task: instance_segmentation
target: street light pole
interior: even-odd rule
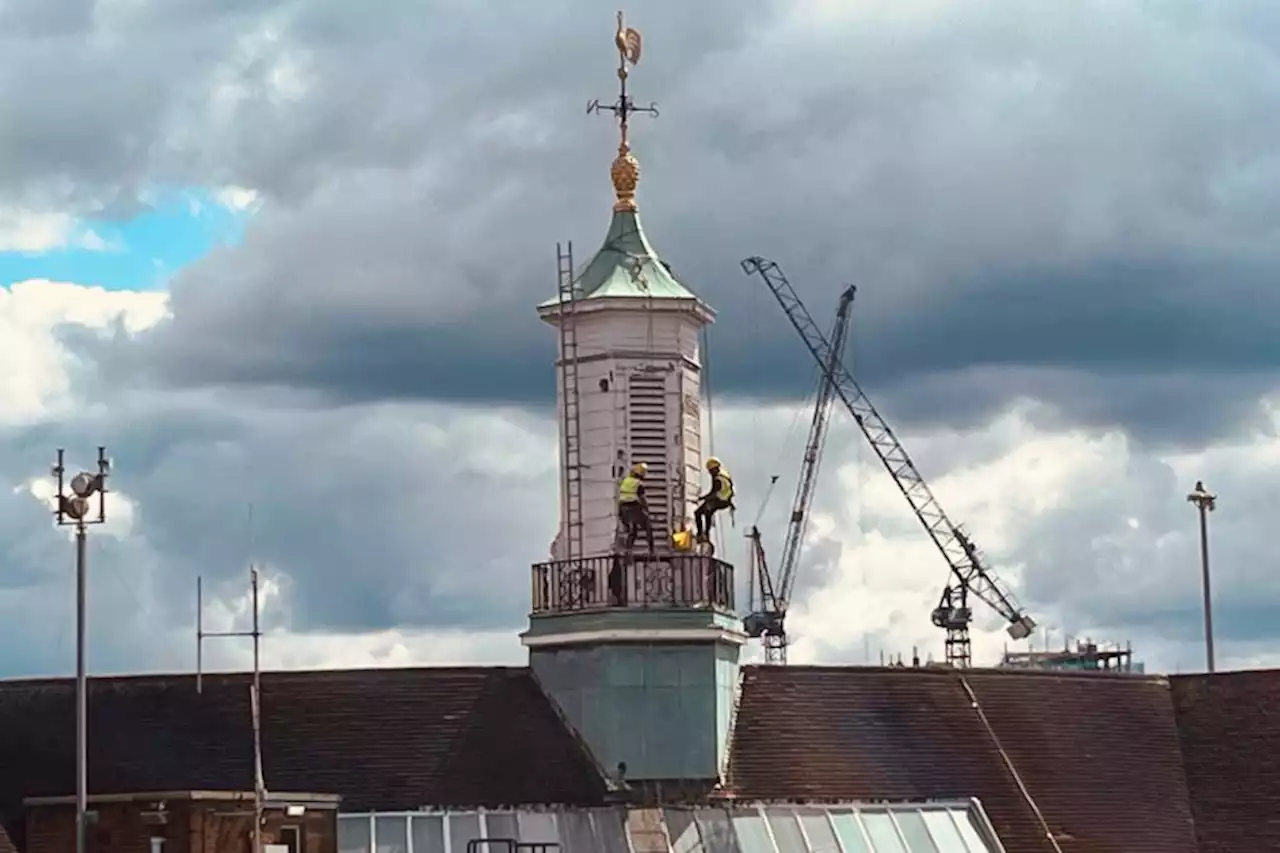
[[[1202,577],[1204,630],[1205,638],[1207,671],[1212,674],[1215,670],[1215,660],[1213,630],[1207,514],[1215,510],[1217,495],[1207,492],[1202,481],[1197,481],[1193,490],[1187,497],[1188,501],[1196,506],[1198,510]]]
[[[74,477],[69,484],[71,494],[67,495],[64,485],[64,450],[58,448],[56,462],[52,469],[57,485],[55,516],[58,526],[75,526],[76,582],[76,809],[76,853],[85,853],[87,846],[87,726],[86,627],[86,579],[87,525],[104,523],[106,519],[105,507],[106,483],[110,468],[104,447],[98,447],[98,473],[82,472]],[[98,498],[97,518],[88,517],[91,509],[89,498],[96,494]]]

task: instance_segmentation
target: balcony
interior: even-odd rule
[[[732,564],[710,557],[679,554],[653,557],[637,554],[631,561],[611,555],[541,563],[532,565],[532,611],[535,616],[623,608],[638,609],[705,609],[734,613],[734,575]]]

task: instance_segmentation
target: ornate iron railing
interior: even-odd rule
[[[734,575],[732,564],[711,557],[684,555],[649,557],[638,555],[632,558],[605,556],[546,562],[532,565],[532,611],[536,614],[562,613],[615,608],[703,608],[734,612]]]

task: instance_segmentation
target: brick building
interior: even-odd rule
[[[255,795],[250,791],[162,791],[96,795],[89,800],[90,850],[101,851],[137,851],[141,853],[198,853],[244,849],[252,834]],[[264,805],[262,841],[280,853],[334,853],[337,848],[337,796],[293,793],[275,795]],[[75,797],[30,797],[25,800],[24,849],[32,853],[61,853],[75,849]]]

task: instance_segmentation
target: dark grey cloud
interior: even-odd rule
[[[635,22],[648,36],[633,91],[662,102],[663,117],[637,126],[642,208],[652,238],[680,276],[721,311],[711,351],[717,391],[741,398],[794,398],[809,370],[807,355],[760,283],[743,277],[736,261],[756,252],[779,260],[818,317],[828,317],[841,286],[858,282],[856,368],[889,410],[908,422],[979,421],[1029,390],[1055,405],[1063,419],[1123,425],[1152,440],[1194,441],[1250,428],[1254,400],[1276,371],[1273,239],[1277,124],[1267,106],[1280,86],[1268,6],[1241,4],[1211,26],[1188,5],[1105,7],[1083,4],[1049,14],[954,6],[920,19],[907,12],[803,24],[776,5],[651,6]],[[133,135],[111,132],[93,167],[255,186],[267,203],[243,245],[217,253],[184,272],[173,286],[174,319],[143,342],[103,356],[118,374],[180,386],[294,386],[346,402],[391,398],[539,404],[547,399],[550,333],[533,319],[533,304],[553,292],[552,244],[571,236],[584,262],[607,226],[609,124],[581,115],[581,103],[610,91],[609,21],[567,0],[522,17],[422,5],[372,17],[346,3],[182,9],[208,17],[211,29],[171,83],[138,88]],[[129,20],[144,33],[176,28],[179,11],[150,9]],[[1214,420],[1190,416],[1182,399],[1216,400]],[[157,140],[131,167],[126,141]],[[1156,390],[1116,397],[1117,381]],[[940,384],[955,389],[941,401],[931,396]]]
[[[186,668],[194,664],[187,647],[144,650],[147,630],[162,642],[194,630],[194,579],[203,574],[210,600],[240,595],[251,559],[285,587],[265,612],[265,629],[315,634],[395,629],[518,630],[527,602],[528,566],[546,555],[555,524],[553,502],[532,501],[513,509],[502,495],[554,488],[554,442],[543,423],[512,413],[393,404],[345,409],[303,409],[278,400],[274,406],[219,395],[196,394],[144,400],[118,399],[93,415],[6,429],[0,436],[0,505],[0,564],[0,610],[12,624],[0,631],[12,653],[0,653],[0,673],[37,672],[65,667],[69,650],[22,648],[11,643],[25,634],[51,632],[31,623],[57,610],[60,625],[70,626],[72,549],[67,538],[49,530],[50,515],[22,484],[46,475],[56,446],[68,446],[71,468],[89,462],[96,442],[107,444],[114,461],[113,487],[130,503],[116,513],[128,533],[93,530],[91,559],[96,667],[124,671],[141,665]],[[149,613],[135,615],[144,599],[152,602]]]
[[[29,206],[126,217],[155,185],[245,185],[265,200],[244,241],[185,269],[172,288],[173,319],[139,338],[69,326],[58,335],[79,358],[70,378],[89,414],[6,429],[0,463],[7,484],[41,473],[53,446],[109,443],[119,462],[118,487],[138,505],[131,537],[97,536],[99,625],[114,611],[143,608],[154,626],[190,626],[193,575],[204,572],[214,590],[236,589],[250,553],[292,579],[269,619],[300,632],[403,626],[516,628],[523,616],[527,563],[545,553],[552,526],[553,442],[545,422],[516,410],[548,405],[553,339],[532,308],[554,291],[553,243],[570,238],[582,263],[605,233],[614,130],[581,108],[613,87],[610,11],[562,0],[518,13],[476,4],[398,4],[371,14],[357,3],[175,0],[171,3],[7,4],[0,64],[1,199]],[[824,326],[845,283],[859,284],[851,362],[889,418],[899,427],[978,429],[911,450],[928,476],[991,459],[1003,446],[982,431],[992,415],[1028,398],[1034,423],[1101,434],[1119,424],[1146,447],[1272,432],[1258,398],[1275,387],[1275,239],[1279,15],[1272,4],[1075,4],[1047,11],[957,4],[923,15],[898,7],[802,21],[782,3],[649,3],[632,16],[647,38],[633,93],[662,104],[658,121],[638,120],[633,140],[644,170],[639,199],[650,237],[681,278],[720,310],[708,361],[718,400],[761,406],[811,388],[809,359],[761,283],[743,276],[737,261],[759,253],[779,261]],[[1090,625],[1139,625],[1170,644],[1192,636],[1196,589],[1186,571],[1187,511],[1162,459],[1138,452],[1114,481],[1047,517],[1031,519],[999,564],[1026,566],[1028,601]],[[32,608],[30,592],[61,590],[70,556],[28,496],[2,491],[7,637],[49,636],[37,620],[70,618]],[[1257,602],[1267,598],[1265,522],[1223,512],[1224,632],[1256,638]],[[722,447],[754,490],[775,470],[774,433],[742,427]],[[101,629],[105,665],[128,668],[146,633]],[[1223,472],[1219,489],[1268,507],[1267,472]],[[822,541],[801,584],[809,590],[833,577],[839,548]],[[499,403],[532,431],[466,418]],[[3,671],[66,660],[60,640],[41,653]],[[859,441],[840,414],[833,459]],[[189,664],[182,649],[147,660]],[[896,516],[883,529],[915,529]],[[785,512],[785,488],[769,511]]]

